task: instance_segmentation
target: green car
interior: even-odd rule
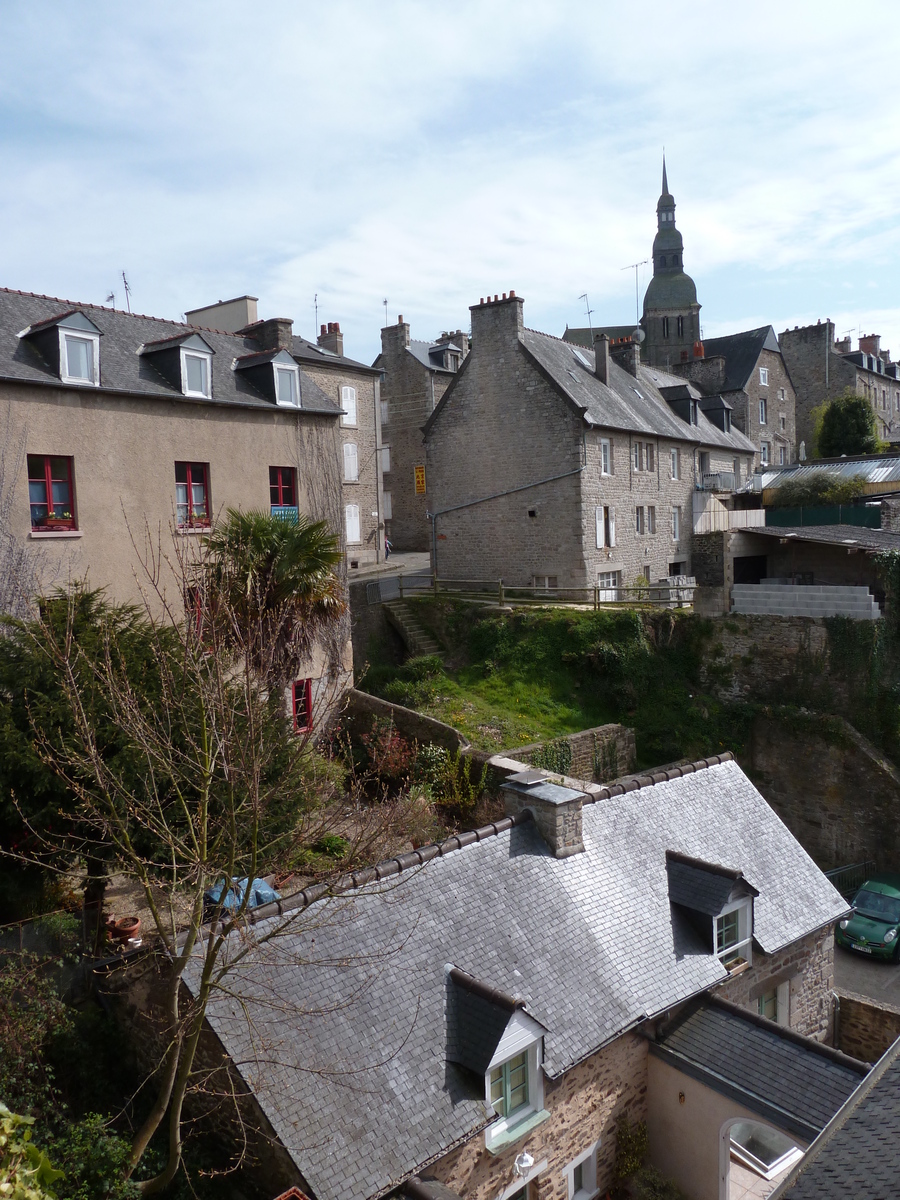
[[[870,956],[900,962],[900,874],[880,874],[872,877],[864,883],[852,900],[852,913],[838,922],[834,937],[839,945]]]

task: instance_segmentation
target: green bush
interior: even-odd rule
[[[834,476],[824,469],[801,478],[789,479],[774,489],[773,505],[777,507],[804,507],[830,505],[847,505],[865,494],[865,479],[859,475],[848,478]]]
[[[816,453],[821,457],[838,457],[842,455],[858,455],[879,453],[883,446],[878,437],[876,419],[873,409],[867,398],[859,395],[850,388],[825,405],[817,424]]]

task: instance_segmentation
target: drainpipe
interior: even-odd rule
[[[432,565],[434,578],[438,579],[437,548],[437,538],[436,529],[438,517],[537,487],[582,473],[586,467],[586,447],[584,435],[582,435],[582,461],[580,466],[576,469],[512,488],[471,501],[426,514],[432,525]]]

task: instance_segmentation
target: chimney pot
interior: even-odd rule
[[[507,293],[502,293],[502,299],[505,300],[507,299]]]
[[[320,328],[320,332],[321,336],[326,334],[326,326],[325,324],[321,324]]]
[[[497,302],[498,300],[498,296],[496,293],[494,296],[494,301]]]
[[[403,315],[401,314],[399,315],[398,316],[398,324],[403,324]]]
[[[515,290],[511,289],[509,294],[510,298],[515,298],[516,294]]]

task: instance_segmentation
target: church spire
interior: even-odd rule
[[[669,192],[667,180],[665,154],[663,151],[662,176],[662,195],[669,195]]]

